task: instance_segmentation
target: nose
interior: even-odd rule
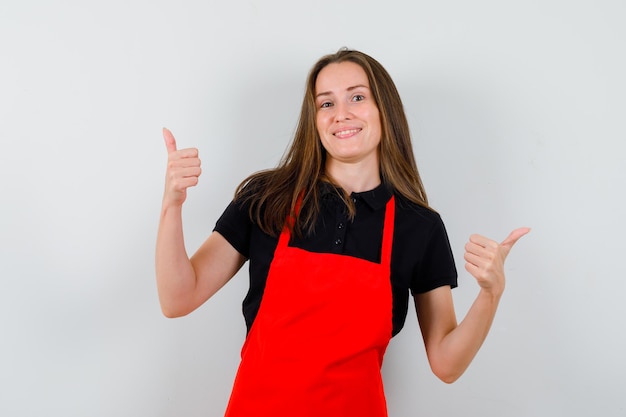
[[[349,120],[352,118],[352,114],[348,104],[349,103],[339,102],[335,104],[335,121],[338,122],[342,121]]]

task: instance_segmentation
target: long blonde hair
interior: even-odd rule
[[[243,181],[236,190],[235,198],[250,202],[249,216],[266,234],[279,235],[289,215],[296,220],[290,225],[298,235],[312,232],[319,211],[320,191],[318,185],[322,182],[332,182],[324,173],[326,152],[321,143],[316,123],[315,84],[320,71],[329,64],[349,61],[357,64],[366,72],[372,93],[379,110],[382,133],[379,149],[381,181],[394,192],[417,204],[428,208],[428,200],[414,158],[408,124],[400,96],[389,74],[378,61],[366,54],[355,50],[341,49],[336,53],[322,57],[313,67],[308,76],[304,98],[296,131],[292,143],[276,168],[254,173]],[[354,204],[344,191],[341,195],[352,217],[355,212]],[[301,199],[300,208],[296,214],[296,203]]]

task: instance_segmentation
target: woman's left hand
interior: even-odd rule
[[[504,264],[506,258],[514,244],[523,236],[529,232],[531,228],[518,228],[510,233],[508,237],[499,244],[495,241],[480,235],[472,235],[465,247],[465,253],[464,258],[466,262],[465,268],[477,281],[481,289],[485,290],[497,296],[501,295],[504,290],[505,285]]]

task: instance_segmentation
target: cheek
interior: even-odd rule
[[[316,127],[320,136],[322,136],[322,132],[324,132],[328,126],[328,116],[322,113],[317,113],[316,118]]]
[[[377,131],[379,135],[382,135],[382,124],[379,112],[377,111],[372,113],[372,118],[375,128]]]
[[[377,107],[373,106],[368,106],[367,108],[363,108],[363,111],[360,115],[361,118],[368,121],[368,123],[372,126],[380,126],[380,113]]]

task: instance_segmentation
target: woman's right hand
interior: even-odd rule
[[[175,138],[169,130],[164,128],[163,134],[168,154],[168,160],[163,201],[157,236],[155,260],[157,287],[162,311],[166,317],[179,317],[189,313],[201,305],[229,281],[237,272],[246,260],[222,235],[214,231],[190,259],[185,248],[182,220],[182,205],[186,198],[188,188],[197,184],[201,172],[197,149],[193,148],[177,150]]]
[[[163,135],[168,153],[168,159],[166,175],[165,188],[163,199],[163,203],[164,207],[171,206],[181,206],[186,199],[187,193],[187,188],[197,185],[201,170],[200,166],[201,162],[198,156],[198,149],[194,148],[190,148],[177,150],[176,141],[172,133],[167,128],[163,128]]]

